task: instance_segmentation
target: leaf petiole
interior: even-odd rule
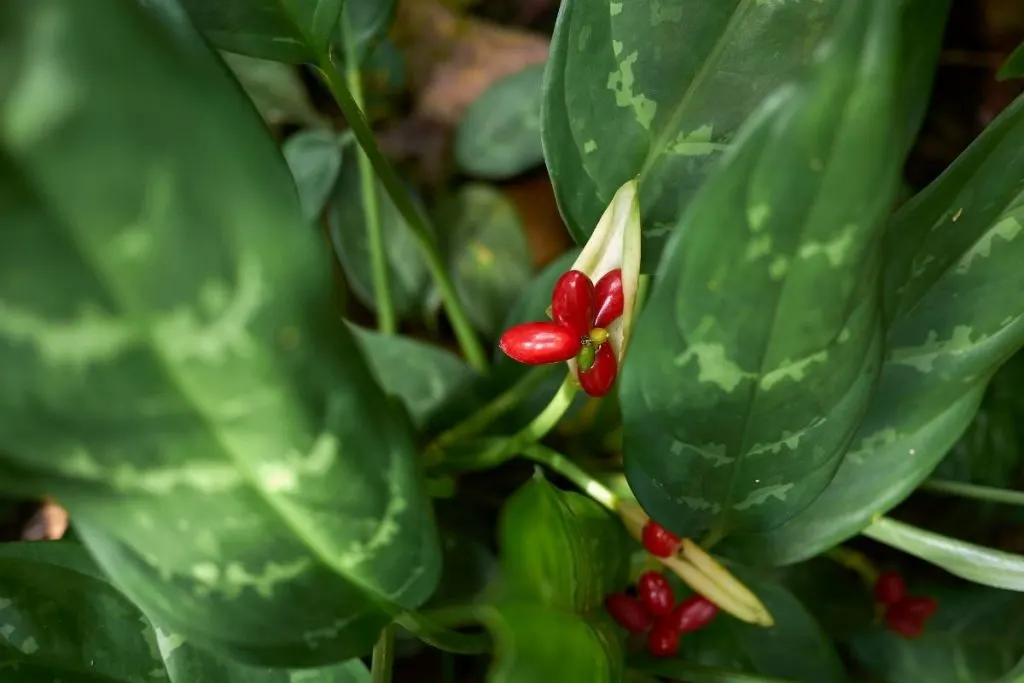
[[[544,465],[568,479],[593,499],[612,512],[617,512],[618,504],[618,498],[613,492],[568,458],[554,450],[540,444],[534,444],[523,451],[523,456],[533,461]]]
[[[1024,491],[1018,491],[961,482],[933,479],[925,482],[921,488],[926,491],[934,493],[951,495],[978,500],[1013,505],[1024,505]]]
[[[371,667],[371,673],[372,683],[391,683],[393,674],[395,651],[395,628],[392,623],[385,627],[373,649]]]

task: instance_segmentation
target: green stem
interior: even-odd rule
[[[423,642],[437,649],[457,654],[473,655],[488,652],[491,647],[491,640],[487,634],[466,634],[451,630],[430,616],[416,613],[407,613],[397,618],[396,623],[404,628]]]
[[[397,174],[379,148],[369,125],[345,84],[332,54],[322,56],[318,66],[322,76],[348,123],[358,143],[367,156],[377,176],[391,200],[408,225],[422,252],[429,271],[439,290],[444,308],[455,333],[459,345],[468,362],[474,369],[483,374],[488,373],[488,365],[483,348],[472,329],[456,293],[432,234],[427,217],[413,201],[403,186]]]
[[[379,332],[386,335],[393,335],[397,330],[397,318],[392,299],[388,274],[388,269],[380,219],[376,177],[369,156],[361,148],[357,154],[358,168],[360,177],[361,197],[365,217],[368,245],[370,255],[373,287]],[[345,63],[345,79],[355,105],[362,113],[364,107],[362,85],[358,62],[352,52],[347,52]],[[347,35],[349,31],[343,14],[343,30]]]
[[[862,580],[870,589],[878,579],[879,571],[865,554],[842,546],[838,546],[826,551],[825,556],[840,565],[858,574]]]
[[[932,479],[927,481],[922,485],[922,489],[931,492],[951,495],[985,501],[1014,505],[1024,505],[1024,492],[953,481]]]
[[[549,368],[545,367],[536,367],[529,371],[507,390],[493,399],[464,421],[439,435],[428,448],[438,448],[442,449],[479,432],[527,398],[532,391],[543,381]]]
[[[535,444],[522,451],[525,457],[548,467],[571,481],[592,498],[612,512],[617,512],[618,498],[613,492],[567,457],[556,451],[540,444]]]
[[[393,674],[395,651],[395,629],[393,624],[389,624],[382,632],[373,649],[372,655],[371,672],[372,683],[391,683]]]

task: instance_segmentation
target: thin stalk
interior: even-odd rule
[[[444,309],[453,328],[458,343],[469,365],[482,374],[488,373],[488,365],[483,348],[472,329],[445,266],[432,234],[427,217],[409,196],[396,173],[377,145],[374,135],[342,77],[333,55],[329,53],[322,57],[318,66],[322,76],[348,123],[358,143],[367,156],[377,176],[391,200],[408,225],[423,253],[427,267],[439,291]]]
[[[548,447],[539,444],[535,444],[522,451],[525,457],[548,467],[571,481],[589,496],[612,512],[617,514],[618,498],[614,493],[567,457]]]
[[[381,334],[390,335],[395,334],[397,330],[397,318],[390,289],[387,260],[384,245],[380,217],[376,178],[369,156],[361,147],[357,154],[358,167],[360,179],[361,197],[365,219],[368,245],[370,256],[373,288],[378,327]],[[355,105],[362,112],[365,108],[359,64],[350,50],[346,55],[345,66],[345,79]],[[350,32],[343,14],[343,29],[346,35]]]
[[[423,642],[437,649],[450,653],[472,655],[488,652],[491,647],[490,637],[485,633],[466,634],[451,630],[444,624],[427,615],[414,613],[407,613],[397,618],[396,623]]]
[[[382,632],[372,651],[371,674],[372,683],[392,683],[395,654],[395,628],[393,624],[389,624]]]
[[[990,502],[1014,505],[1024,505],[1024,492],[954,481],[933,479],[925,482],[922,486],[924,490],[935,493],[951,495]]]

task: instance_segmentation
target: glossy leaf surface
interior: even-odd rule
[[[779,91],[754,117],[693,202],[666,247],[651,296],[639,320],[620,380],[626,474],[639,502],[651,516],[678,535],[694,535],[713,527],[715,534],[776,527],[813,501],[831,480],[868,404],[881,361],[881,317],[877,298],[878,249],[902,160],[892,147],[898,10],[889,3],[851,2],[836,35],[805,80]]]
[[[108,583],[82,546],[66,542],[0,543],[0,617],[5,625],[0,643],[0,661],[5,671],[4,680],[16,681],[59,680],[65,683],[140,683],[156,680],[184,683],[369,683],[370,674],[358,659],[328,668],[298,671],[250,667],[213,656],[183,640],[180,635],[154,625],[132,603]]]
[[[503,512],[500,529],[501,561],[509,599],[537,603],[578,613],[586,612],[602,605],[606,596],[623,588],[626,584],[631,543],[620,521],[591,499],[578,493],[560,491],[542,478],[535,476],[510,498]]]
[[[295,67],[288,64],[253,58],[225,52],[223,58],[268,124],[274,125],[286,123],[294,123],[312,126],[322,125],[321,116],[314,108]]]
[[[1024,556],[989,548],[935,533],[885,517],[881,517],[861,532],[868,537],[943,568],[955,575],[976,583],[1016,591],[1024,592]]]
[[[0,37],[8,77],[0,83],[0,212],[7,228],[0,232],[0,445],[0,485],[33,495],[52,494],[71,511],[80,536],[113,582],[148,613],[200,646],[261,665],[320,665],[366,653],[393,612],[416,607],[431,593],[440,568],[437,535],[416,465],[407,419],[377,387],[350,334],[336,319],[329,293],[329,269],[322,242],[304,221],[286,166],[258,116],[212,52],[181,44],[134,4],[113,0],[19,0],[6,4]]]
[[[961,683],[965,681],[984,683],[1017,683],[1024,670],[1014,667],[1024,654],[1024,597],[1017,593],[958,583],[955,590],[942,588],[927,591],[939,601],[939,609],[929,621],[923,635],[910,641],[877,626],[860,634],[852,640],[850,650],[860,663],[886,683]]]
[[[308,221],[315,222],[322,211],[331,193],[337,179],[342,161],[342,148],[337,134],[328,129],[311,128],[294,134],[283,144],[282,151],[292,173],[304,214]]]
[[[486,334],[493,336],[500,334],[504,317],[533,275],[532,260],[520,217],[515,207],[497,188],[482,184],[469,184],[460,188],[454,197],[439,208],[436,224],[444,227],[449,267],[455,288],[473,325]]]
[[[357,154],[358,149],[354,140],[347,142],[337,182],[329,202],[327,217],[332,243],[355,297],[372,311],[376,309],[370,255]],[[423,310],[431,284],[425,261],[409,227],[378,181],[376,186],[378,214],[388,269],[389,286],[396,313],[401,318],[412,317]]]
[[[492,179],[507,179],[539,166],[544,161],[540,133],[540,116],[544,65],[535,65],[496,81],[469,107],[459,124],[455,140],[455,157],[460,169],[467,174]]]
[[[1024,77],[1024,43],[1022,43],[1010,56],[1000,69],[997,75],[998,80],[1005,80]]]
[[[1019,265],[1024,259],[1024,194],[1021,187],[1024,169],[1024,98],[1018,98],[940,178],[898,211],[886,232],[887,252],[885,298],[889,322],[885,364],[869,410],[831,485],[812,505],[777,530],[727,539],[722,551],[753,561],[787,563],[807,558],[855,534],[906,497],[932,471],[972,421],[992,374],[1024,344],[1024,273]]]
[[[400,398],[418,428],[428,423],[433,416],[455,398],[464,395],[479,376],[460,358],[447,350],[409,337],[382,334],[353,326],[349,326],[378,382],[387,394]]]
[[[562,213],[575,239],[581,244],[590,234],[615,191],[629,178],[639,175],[645,233],[644,252],[651,270],[674,224],[743,122],[763,99],[807,61],[835,15],[840,2],[753,2],[749,0],[600,2],[568,0],[561,4],[546,75],[542,119],[544,151]]]

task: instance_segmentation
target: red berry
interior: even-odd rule
[[[589,370],[578,373],[580,384],[583,390],[589,395],[595,397],[604,396],[611,389],[617,374],[617,363],[614,353],[609,343],[604,343],[596,349],[594,361]]]
[[[702,595],[694,595],[680,603],[664,621],[678,632],[682,634],[698,630],[708,624],[717,615],[719,608]]]
[[[875,597],[876,601],[884,605],[893,605],[906,597],[906,585],[902,577],[896,572],[889,571],[881,573],[877,579],[874,588]]]
[[[624,593],[619,593],[608,596],[605,601],[606,609],[615,621],[624,628],[634,633],[643,633],[651,626],[652,618],[642,604],[635,598]]]
[[[892,606],[889,610],[895,609],[900,613],[908,616],[922,622],[922,623],[934,615],[938,608],[938,603],[933,598],[927,597],[907,597]]]
[[[594,318],[594,327],[604,328],[623,314],[624,308],[624,298],[622,286],[622,274],[621,269],[615,269],[605,274],[598,282],[594,289],[594,299],[596,303],[596,314]]]
[[[518,362],[534,365],[566,361],[575,357],[581,346],[581,340],[575,333],[563,326],[553,322],[530,322],[514,326],[506,331],[501,337],[499,346],[503,352]]]
[[[557,282],[553,290],[551,315],[554,321],[566,327],[581,338],[588,334],[593,326],[594,316],[594,286],[589,277],[580,271],[571,270],[564,273]]]
[[[650,571],[641,575],[637,582],[638,595],[640,601],[652,616],[661,617],[668,615],[672,610],[674,603],[674,596],[672,588],[669,582],[661,573]]]
[[[648,636],[648,649],[651,654],[657,657],[668,657],[673,655],[677,652],[680,642],[680,633],[660,619],[653,627]]]
[[[924,625],[922,621],[912,617],[897,610],[890,608],[885,615],[885,622],[888,628],[894,632],[906,638],[911,639],[920,636],[924,630]]]
[[[676,554],[681,543],[681,539],[670,532],[653,520],[648,520],[642,531],[642,542],[645,549],[652,555],[656,557],[666,558]]]

